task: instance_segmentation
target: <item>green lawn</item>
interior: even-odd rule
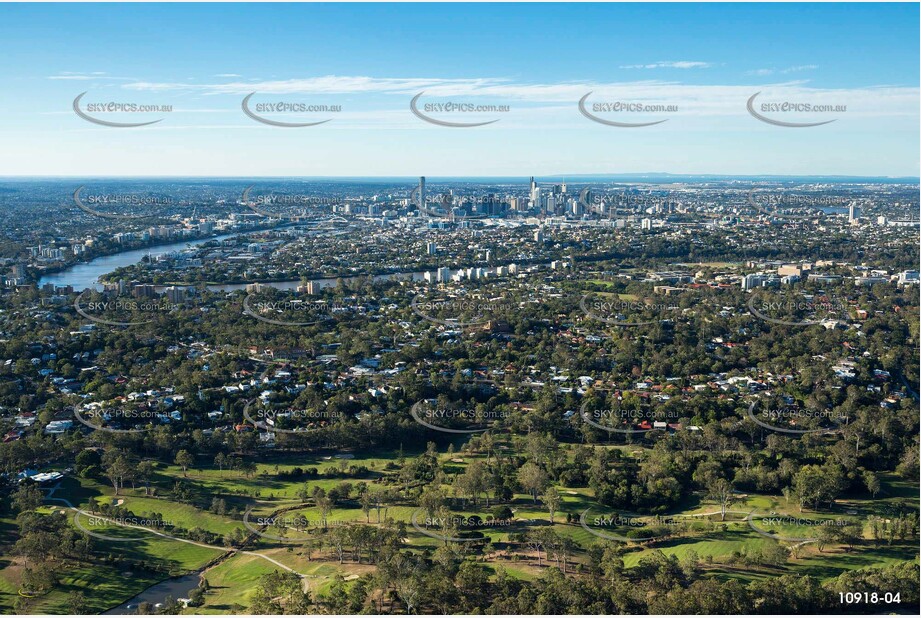
[[[687,556],[692,549],[702,559],[706,556],[712,556],[718,561],[727,557],[736,551],[750,551],[759,550],[773,541],[762,536],[749,529],[747,525],[735,523],[727,526],[726,532],[720,531],[698,536],[674,538],[654,543],[648,548],[628,553],[624,557],[625,567],[632,567],[637,565],[641,558],[648,556],[655,550],[659,550],[668,555],[674,555],[681,559]]]
[[[257,582],[261,576],[279,570],[278,567],[261,558],[254,556],[238,554],[224,561],[206,572],[205,576],[211,588],[205,597],[205,605],[199,608],[189,609],[186,613],[213,614],[227,614],[234,613],[236,606],[247,607],[249,598]]]
[[[102,564],[63,567],[60,572],[61,584],[44,596],[28,599],[25,612],[33,614],[69,614],[68,595],[75,590],[84,592],[88,606],[87,613],[99,613],[116,606],[163,579],[159,574],[136,570],[126,573],[115,567]],[[13,602],[19,597],[18,574],[14,580],[8,569],[2,569],[0,573],[0,605],[6,613],[12,613]]]

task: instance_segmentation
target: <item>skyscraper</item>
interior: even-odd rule
[[[420,175],[419,182],[419,207],[420,211],[425,209],[425,177]]]
[[[855,223],[859,217],[859,208],[855,202],[851,202],[849,206],[848,223]]]

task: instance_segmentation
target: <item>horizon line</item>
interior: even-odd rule
[[[699,177],[732,179],[737,178],[816,178],[905,180],[921,182],[921,176],[891,175],[866,175],[821,173],[809,174],[757,174],[689,173],[659,172],[602,173],[569,174],[559,173],[537,175],[528,173],[516,174],[486,175],[473,174],[452,176],[448,175],[403,174],[395,175],[240,175],[168,175],[118,174],[114,175],[96,174],[34,174],[0,175],[0,180],[31,179],[64,179],[87,178],[136,179],[218,179],[239,180],[256,178],[279,179],[394,179],[398,178],[417,179],[421,176],[431,179],[479,179],[536,178],[570,179],[606,177],[617,178],[646,177]]]

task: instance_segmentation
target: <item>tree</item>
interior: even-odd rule
[[[823,502],[831,503],[844,488],[844,476],[841,467],[835,464],[827,464],[823,466],[813,465],[805,465],[793,476],[793,488],[800,504],[800,511],[805,506],[810,505],[814,508],[818,508]]]
[[[556,487],[551,486],[541,495],[541,500],[545,505],[548,510],[551,524],[553,524],[555,514],[559,509],[561,502],[561,497]]]
[[[361,484],[358,498],[361,511],[366,516],[366,523],[370,523],[370,514],[373,504],[373,500],[371,493],[366,484]]]
[[[323,529],[327,530],[327,522],[329,513],[333,506],[333,501],[322,491],[316,495],[314,499],[317,507],[319,511]]]
[[[145,495],[150,496],[150,482],[154,472],[154,463],[148,460],[143,460],[136,465],[136,477],[144,484],[145,490]]]
[[[238,468],[247,478],[251,478],[255,474],[258,469],[257,464],[253,461],[250,460],[240,461]]]
[[[721,516],[721,521],[725,521],[725,517],[728,509],[732,502],[734,497],[732,484],[727,480],[723,478],[715,478],[710,481],[707,487],[707,492],[708,496],[719,504]]]
[[[31,511],[36,509],[41,506],[44,496],[41,490],[37,485],[30,483],[24,483],[18,487],[11,497],[12,505],[17,512]]]
[[[109,451],[103,459],[103,464],[105,467],[105,474],[110,480],[117,496],[127,480],[131,478],[134,468],[127,456],[119,451]]]
[[[441,489],[434,486],[426,486],[418,500],[419,506],[425,511],[427,515],[432,516],[445,506],[447,500],[445,494]]]
[[[480,494],[485,492],[488,486],[488,479],[486,465],[480,461],[473,461],[466,466],[464,473],[457,478],[455,485],[462,494],[470,497],[475,505]],[[487,507],[488,505],[488,496],[487,498]]]
[[[881,490],[881,483],[878,475],[871,471],[867,470],[863,472],[862,479],[868,491],[874,499],[877,495]]]
[[[224,468],[228,463],[228,458],[222,453],[218,453],[214,459],[214,465],[220,469],[218,470],[222,473]]]
[[[345,580],[340,573],[336,573],[326,595],[325,601],[334,614],[344,614],[349,613],[349,606],[348,589]]]
[[[827,545],[836,541],[838,537],[838,532],[835,525],[820,525],[816,531],[817,542],[816,544],[820,552],[824,551]]]
[[[199,607],[204,604],[204,599],[205,595],[204,591],[201,587],[197,587],[190,592],[190,599],[188,605],[192,607]]]
[[[548,477],[542,468],[532,462],[527,462],[518,470],[518,478],[519,482],[526,492],[530,494],[536,504],[538,494],[544,490],[548,483]]]
[[[69,610],[72,615],[88,614],[89,606],[83,592],[75,590],[68,595],[68,606]]]
[[[300,576],[294,573],[273,571],[275,572],[262,576],[251,599],[250,614],[283,614],[290,615],[311,613],[311,600],[309,594],[304,591]]]
[[[346,547],[350,544],[351,536],[349,526],[336,526],[328,535],[328,540],[337,557],[339,564],[343,563]]]
[[[187,450],[183,449],[176,454],[174,463],[182,468],[185,477],[188,468],[194,464],[194,457]]]
[[[26,589],[34,593],[44,593],[53,589],[59,582],[58,574],[49,564],[44,563],[32,568],[27,566],[23,570],[23,584]]]
[[[539,528],[525,533],[525,541],[526,545],[537,553],[538,563],[538,567],[542,566],[542,550],[546,550],[555,543],[559,538],[550,528]]]

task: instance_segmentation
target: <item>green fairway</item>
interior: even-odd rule
[[[238,609],[248,606],[248,599],[259,578],[263,575],[279,569],[267,561],[255,556],[243,555],[236,555],[222,562],[205,573],[205,578],[211,587],[205,596],[205,603],[201,608],[188,608],[187,613],[217,614],[222,613],[232,613]]]
[[[136,569],[129,572],[104,564],[70,566],[60,572],[61,583],[46,595],[25,599],[27,613],[40,614],[69,614],[68,597],[71,591],[83,591],[92,590],[93,594],[85,594],[89,613],[99,613],[116,606],[165,578],[161,575]],[[9,614],[17,598],[24,598],[19,595],[18,574],[14,575],[4,568],[0,573],[0,605]]]
[[[654,543],[651,546],[667,555],[675,555],[680,559],[686,557],[692,550],[700,557],[712,556],[716,560],[724,559],[734,552],[743,550],[747,551],[760,550],[766,545],[774,542],[749,529],[746,524],[733,524],[728,526],[726,531],[715,532],[700,537],[676,538]],[[640,559],[650,554],[653,549],[645,549],[628,553],[624,558],[625,566],[629,567],[636,566]]]

